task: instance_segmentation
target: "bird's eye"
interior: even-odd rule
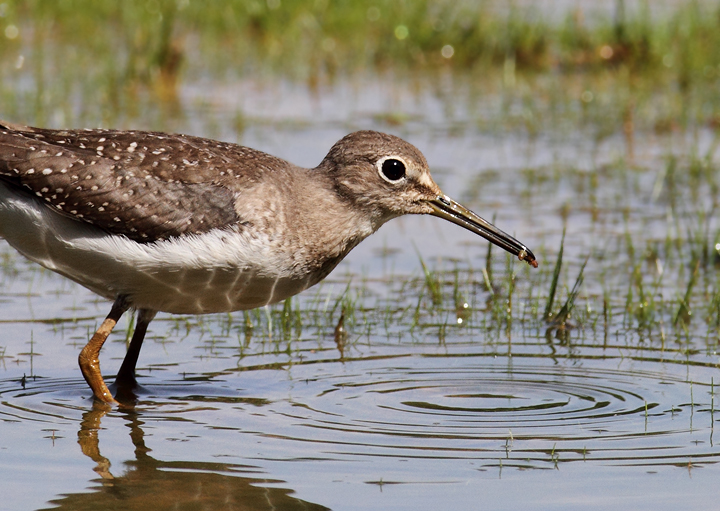
[[[401,161],[394,158],[389,158],[382,161],[379,167],[380,175],[386,180],[390,182],[397,182],[406,176],[406,165]]]

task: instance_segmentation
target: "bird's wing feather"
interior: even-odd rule
[[[30,193],[58,212],[95,225],[114,234],[121,234],[142,243],[242,224],[235,210],[235,202],[242,185],[255,180],[264,169],[289,164],[264,153],[236,145],[195,137],[148,132],[97,130],[50,130],[18,126],[0,122],[0,179]]]

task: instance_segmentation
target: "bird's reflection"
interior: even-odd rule
[[[101,454],[99,436],[102,418],[113,409],[108,405],[96,401],[91,409],[84,413],[78,433],[78,441],[83,453],[96,463],[95,470],[101,478],[89,493],[68,494],[51,502],[58,509],[107,509],[148,510],[191,509],[296,510],[323,510],[328,508],[291,497],[292,490],[262,487],[263,484],[283,482],[263,478],[261,469],[255,466],[191,461],[162,461],[150,456],[151,449],[145,445],[142,415],[133,405],[123,405],[119,410],[126,422],[134,448],[134,459],[125,463],[123,474],[113,473],[110,461]]]
[[[110,405],[94,401],[92,409],[84,413],[82,419],[80,429],[78,432],[78,442],[84,455],[88,456],[97,464],[94,470],[104,479],[113,479],[110,469],[110,461],[100,454],[99,445],[99,437],[100,423],[103,416],[111,409]]]

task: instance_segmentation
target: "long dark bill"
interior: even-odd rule
[[[517,240],[458,203],[446,196],[439,196],[434,199],[427,201],[435,211],[431,214],[449,221],[467,229],[474,233],[479,235],[536,268],[538,264],[534,255],[529,249]]]

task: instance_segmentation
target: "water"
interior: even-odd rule
[[[29,355],[17,353],[18,363],[8,361],[0,385],[0,416],[3,420],[2,450],[5,484],[13,484],[2,505],[7,509],[40,508],[49,500],[66,509],[104,508],[171,508],[177,501],[192,508],[215,509],[229,501],[259,509],[309,507],[341,509],[442,507],[448,504],[469,509],[479,502],[492,507],[531,505],[536,508],[605,508],[632,501],[639,509],[691,505],[695,509],[708,508],[717,496],[715,467],[720,455],[714,440],[714,400],[710,385],[718,369],[685,360],[675,354],[629,346],[620,338],[602,344],[586,338],[572,344],[529,334],[508,344],[494,346],[478,335],[448,336],[444,343],[376,338],[360,340],[342,355],[330,335],[295,341],[292,354],[283,353],[284,343],[258,340],[243,350],[230,339],[202,340],[191,330],[187,339],[176,334],[166,343],[152,337],[141,359],[143,393],[136,407],[114,409],[93,403],[74,363],[83,326],[56,329],[45,326],[32,329],[39,353],[33,357],[34,376],[20,382],[19,373],[27,372]],[[118,367],[123,344],[115,342],[102,354],[105,367]],[[168,325],[162,321],[152,327],[155,336]]]
[[[262,509],[474,508],[479,504],[491,508],[606,509],[631,502],[634,509],[711,508],[720,493],[715,483],[720,452],[714,438],[718,355],[706,327],[696,324],[686,342],[641,336],[623,321],[617,306],[607,329],[587,324],[567,332],[548,330],[522,318],[532,306],[531,270],[517,265],[519,293],[514,305],[517,319],[504,329],[490,326],[494,306],[476,274],[484,264],[485,243],[430,218],[409,218],[390,223],[359,247],[323,285],[304,294],[293,306],[304,314],[299,336],[278,334],[278,316],[254,315],[255,328],[247,331],[242,314],[180,318],[162,315],[152,323],[138,369],[144,390],[136,407],[109,408],[94,404],[75,364],[79,350],[110,306],[62,278],[22,260],[4,246],[0,405],[3,509],[148,508],[216,509],[234,505]],[[445,190],[476,205],[493,196],[484,211],[497,211],[499,223],[534,248],[555,253],[541,264],[552,266],[561,229],[556,209],[573,195],[567,183],[540,197],[523,198],[522,186],[507,180],[526,165],[542,170],[551,150],[525,142],[520,163],[506,145],[489,146],[479,135],[445,136],[421,131],[412,138],[438,167]],[[419,324],[412,327],[411,312],[425,293],[414,243],[428,263],[447,269],[459,264],[463,293],[471,305],[466,316],[446,304],[433,313],[423,306]],[[322,126],[248,137],[307,165],[316,160],[342,129]],[[600,228],[579,211],[567,219],[567,258],[578,262]],[[330,312],[349,282],[364,292],[348,338],[339,344],[333,332],[340,311]],[[126,321],[122,321],[100,356],[105,374],[114,374],[124,354]],[[653,239],[657,232],[643,232],[640,226],[654,224],[663,207],[647,208],[641,195],[634,209],[647,213],[629,223],[637,240]],[[463,185],[462,171],[472,163],[478,176],[490,175],[477,192]],[[606,220],[605,239],[622,238],[625,227]],[[602,288],[601,268],[589,269],[587,289]],[[504,173],[492,173],[498,162],[484,159],[488,152],[506,160]],[[498,256],[494,278],[502,280],[507,260]],[[597,194],[610,204],[617,193],[601,187]],[[588,290],[585,301],[597,308],[597,297]],[[529,211],[507,206],[527,200]],[[628,257],[619,249],[611,251],[620,262]],[[311,311],[321,311],[320,319],[310,320]],[[551,146],[552,152],[563,154],[564,147]]]
[[[536,271],[493,251],[491,294],[483,278],[488,244],[467,232],[433,218],[395,219],[353,251],[326,282],[293,300],[288,310],[198,317],[159,316],[151,325],[138,366],[142,395],[134,406],[108,407],[94,403],[77,367],[77,355],[110,306],[69,281],[24,261],[3,243],[0,247],[0,471],[1,509],[474,509],[481,507],[496,509],[714,509],[720,496],[717,482],[720,453],[714,434],[718,373],[717,278],[713,260],[704,261],[693,285],[694,251],[712,246],[717,237],[715,173],[692,164],[709,153],[709,169],[714,165],[714,131],[702,128],[692,133],[638,133],[632,143],[620,134],[599,139],[560,122],[557,130],[531,137],[523,128],[491,127],[477,120],[502,118],[502,97],[492,95],[466,109],[463,98],[421,87],[415,96],[403,93],[407,84],[368,79],[342,82],[318,95],[284,82],[263,88],[253,81],[188,81],[179,92],[183,115],[163,119],[156,109],[132,123],[239,141],[309,167],[317,164],[334,141],[355,128],[383,129],[405,137],[424,151],[442,188],[530,246],[542,260]],[[565,330],[541,318],[564,228],[565,259],[555,311],[566,297],[586,256],[590,257],[575,312]],[[124,356],[129,317],[123,319],[100,354],[104,374],[113,376]],[[442,292],[438,304],[432,301],[419,258],[434,272]],[[692,319],[683,320],[678,307],[690,287]],[[347,338],[334,333],[344,303]],[[247,118],[243,131],[233,128],[237,111]],[[524,115],[516,103],[507,115]],[[678,159],[676,174],[667,162]]]

